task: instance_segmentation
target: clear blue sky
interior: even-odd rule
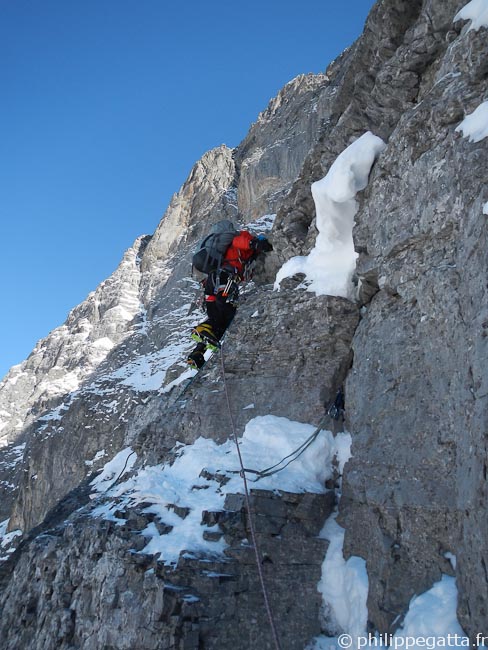
[[[219,0],[175,2],[165,0],[14,0],[0,2],[0,223],[2,295],[2,316],[0,320],[0,378],[14,364],[24,360],[38,341],[66,319],[67,313],[115,269],[124,251],[139,234],[153,233],[173,193],[179,189],[195,161],[207,150],[223,143],[235,147],[245,136],[252,122],[284,84],[300,73],[319,72],[360,34],[374,0],[284,0],[280,2]]]

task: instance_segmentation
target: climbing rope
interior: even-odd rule
[[[262,470],[256,470],[248,468],[244,468],[244,472],[251,473],[257,475],[256,479],[252,480],[252,482],[257,482],[263,478],[271,476],[283,470],[300,457],[316,439],[322,430],[322,428],[329,416],[327,415],[322,418],[314,432],[295,450],[275,464]],[[286,464],[281,467],[278,467],[287,460]]]
[[[326,409],[326,413],[312,434],[296,449],[273,465],[261,470],[257,470],[249,468],[244,468],[244,472],[257,475],[257,478],[250,482],[256,482],[266,477],[279,473],[300,457],[313,443],[317,438],[326,422],[331,418],[337,421],[343,414],[343,392],[340,388],[334,402]],[[231,470],[225,470],[229,473],[241,473]],[[282,467],[279,466],[285,463]]]
[[[125,463],[121,471],[118,475],[116,479],[103,491],[104,494],[108,492],[109,490],[113,488],[122,476],[123,475],[128,464],[128,462],[132,455],[136,454],[137,453],[133,450],[127,457],[125,461]]]
[[[239,461],[241,468],[241,474],[244,484],[245,500],[252,541],[254,549],[260,582],[272,634],[276,650],[281,650],[281,648],[271,607],[263,571],[262,567],[260,554],[257,542],[252,514],[248,484],[244,467],[234,419],[232,412],[226,378],[223,350],[224,344],[222,341],[220,348],[220,355],[223,384],[234,441],[236,445]]]

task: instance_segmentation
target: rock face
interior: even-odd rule
[[[237,215],[235,178],[236,173],[232,150],[224,145],[205,154],[192,170],[187,180],[179,192],[173,196],[171,202],[150,242],[142,263],[144,283],[142,292],[145,303],[150,303],[154,296],[154,282],[157,281],[159,287],[167,281],[171,270],[171,259],[178,249],[178,245],[190,236],[192,242],[204,236],[206,226],[216,213],[228,219],[234,219]]]
[[[139,533],[150,516],[133,510],[122,526],[86,517],[50,530],[49,534],[38,536],[17,564],[13,579],[25,588],[21,608],[14,597],[7,600],[2,615],[2,647],[14,650],[20,647],[57,648],[61,650],[78,647],[96,650],[109,647],[120,650],[174,648],[198,649],[202,647],[214,650],[231,645],[243,647],[243,640],[264,650],[274,648],[259,585],[253,551],[246,539],[246,519],[242,495],[228,495],[224,512],[202,513],[204,519],[218,522],[228,544],[225,558],[216,559],[187,556],[181,559],[177,571],[146,555],[136,555],[133,550],[144,546],[144,539]],[[331,511],[333,500],[324,495],[276,495],[260,491],[252,497],[259,542],[266,559],[263,565],[273,607],[283,633],[283,648],[292,649],[297,638],[311,639],[320,632],[318,616],[310,616],[310,610],[318,610],[320,598],[316,589],[326,542],[316,537],[325,518]]]
[[[284,87],[261,114],[236,152],[236,164],[239,177],[238,208],[244,217],[250,219],[259,217],[267,213],[274,213],[301,170],[303,162],[311,147],[315,143],[323,122],[328,117],[329,97],[328,87],[330,78],[324,74],[299,76]]]
[[[459,557],[457,580],[461,593],[460,621],[472,632],[486,620],[486,519],[483,514],[486,494],[486,370],[486,280],[486,218],[482,210],[486,143],[472,144],[454,131],[465,114],[474,111],[486,91],[486,32],[445,33],[445,16],[431,9],[432,25],[429,31],[433,61],[420,77],[414,106],[406,110],[389,139],[389,146],[376,170],[355,235],[362,252],[358,272],[365,266],[375,277],[380,290],[370,303],[353,342],[356,361],[347,383],[349,427],[356,432],[354,460],[348,467],[346,498],[354,502],[345,517],[349,551],[366,557],[376,578],[369,584],[372,621],[386,629],[412,590],[420,591],[447,570],[444,553],[449,550]],[[389,490],[379,495],[377,484],[388,482]],[[403,580],[406,565],[413,576],[409,582]],[[358,475],[358,458],[368,459]],[[398,439],[403,438],[404,453],[398,453]],[[361,550],[355,539],[361,528]],[[364,517],[370,522],[364,535]],[[458,2],[448,6],[455,12]]]
[[[11,369],[0,384],[0,448],[2,452],[0,462],[0,519],[7,518],[12,508],[12,500],[18,488],[20,465],[27,440],[31,439],[29,426],[43,413],[71,399],[81,385],[104,360],[113,348],[122,342],[130,332],[132,321],[140,312],[139,288],[141,276],[140,261],[149,237],[140,237],[126,253],[117,270],[79,305],[71,311],[65,324],[55,330],[47,337],[39,342],[27,360]],[[47,492],[51,489],[52,485],[46,485]],[[26,474],[25,466],[22,471]]]
[[[239,321],[231,324],[223,349],[227,388],[231,395],[236,425],[241,431],[249,419],[249,411],[245,408],[252,404],[252,415],[271,414],[297,421],[318,422],[324,414],[324,405],[331,403],[351,363],[350,346],[358,320],[358,311],[355,305],[341,298],[319,297],[305,293],[275,293],[266,285],[247,295],[239,308]],[[193,442],[196,436],[203,435],[222,441],[228,437],[229,423],[226,417],[215,418],[215,413],[221,413],[225,398],[221,381],[222,372],[220,363],[212,363],[183,395],[188,401],[183,412],[178,401],[174,415],[171,409],[165,418],[168,431],[177,425],[186,442]]]
[[[67,322],[42,341],[22,365],[11,370],[0,386],[0,481],[2,518],[25,535],[19,546],[0,566],[0,648],[168,648],[272,648],[240,494],[228,495],[223,510],[202,512],[202,524],[216,526],[206,534],[227,542],[224,557],[182,554],[176,569],[141,551],[151,526],[163,527],[146,508],[121,509],[113,522],[92,516],[103,498],[90,500],[90,481],[119,451],[129,448],[138,455],[133,470],[173,462],[175,450],[202,437],[224,443],[233,429],[225,404],[228,395],[237,434],[255,416],[274,415],[317,425],[340,385],[345,385],[346,427],[352,437],[352,455],[343,472],[338,521],[345,529],[344,555],[365,558],[369,582],[368,629],[391,633],[400,624],[412,597],[431,587],[445,573],[455,574],[458,588],[458,619],[473,638],[487,620],[486,426],[487,375],[486,190],[487,139],[471,143],[456,127],[487,98],[487,28],[468,31],[462,22],[452,22],[463,0],[380,0],[372,9],[362,36],[322,74],[297,77],[278,94],[235,151],[222,146],[204,155],[172,201],[154,235],[138,239],[114,274],[69,315]],[[303,648],[321,630],[321,604],[317,588],[327,543],[316,537],[335,503],[333,479],[322,494],[252,492],[264,568],[285,648]],[[285,281],[279,294],[270,288],[277,268],[292,255],[309,253],[317,235],[310,184],[324,176],[338,155],[368,129],[388,144],[370,173],[368,188],[359,196],[354,238],[357,253],[357,302],[305,292],[298,278]],[[190,251],[212,223],[224,217],[265,230],[277,212],[270,236],[275,247],[244,292],[222,350],[226,382],[223,386],[220,355],[215,355],[191,384],[182,383],[189,330],[202,316],[195,302],[198,284],[190,275]],[[189,513],[175,505],[182,520]],[[447,557],[457,556],[455,571]]]
[[[310,248],[309,227],[313,213],[308,179],[322,175],[336,152],[358,131],[370,130],[388,139],[388,146],[376,166],[362,199],[354,233],[364,314],[353,341],[354,362],[346,383],[347,426],[354,434],[351,460],[346,467],[339,521],[346,527],[346,553],[366,558],[370,580],[369,611],[372,628],[386,632],[404,614],[407,601],[452,569],[445,556],[448,551],[459,556],[457,579],[460,590],[459,618],[467,632],[474,633],[486,618],[486,560],[485,481],[486,375],[479,362],[487,358],[484,331],[486,323],[486,261],[480,252],[486,244],[483,185],[486,143],[471,144],[455,130],[465,115],[472,112],[486,95],[486,30],[468,32],[451,21],[463,3],[410,3],[408,7],[398,3],[377,3],[368,21],[364,36],[344,58],[345,76],[337,96],[343,95],[343,113],[327,133],[327,150],[319,143],[279,213],[274,230],[282,242],[282,251],[305,252]],[[368,32],[376,34],[377,51],[371,48]],[[353,92],[348,87],[348,77],[353,77]],[[371,98],[359,102],[367,90]]]
[[[117,270],[93,292],[87,297],[86,301],[71,311],[65,324],[55,330],[39,343],[25,362],[12,368],[0,384],[0,400],[1,415],[0,434],[2,443],[7,444],[17,439],[18,431],[57,399],[74,391],[106,357],[109,351],[125,337],[131,322],[139,311],[140,261],[148,241],[148,237],[140,237],[126,253]]]

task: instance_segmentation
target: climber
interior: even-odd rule
[[[188,364],[195,368],[201,368],[205,362],[204,357],[205,350],[216,350],[219,342],[234,316],[239,292],[239,282],[249,279],[249,271],[251,264],[260,253],[265,253],[273,250],[272,246],[264,235],[254,236],[249,231],[243,230],[234,235],[222,256],[217,268],[212,269],[201,283],[204,291],[204,305],[208,318],[194,328],[190,336],[198,343],[188,357]]]

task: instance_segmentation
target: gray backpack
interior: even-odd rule
[[[227,220],[222,220],[213,225],[209,233],[199,244],[193,256],[192,261],[193,268],[205,274],[207,274],[219,268],[223,258],[234,237],[238,234],[233,223]]]

